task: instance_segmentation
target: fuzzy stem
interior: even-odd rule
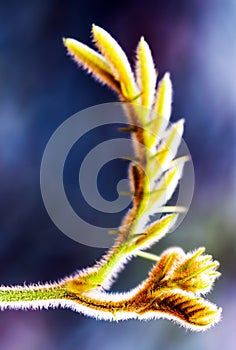
[[[150,277],[145,282],[141,288],[134,289],[127,293],[113,295],[106,293],[96,293],[91,294],[83,293],[82,294],[74,293],[66,287],[65,283],[51,285],[29,286],[22,287],[18,286],[14,287],[4,287],[0,288],[0,308],[5,309],[31,309],[54,308],[59,306],[107,320],[124,320],[135,318],[143,319],[150,318],[150,312],[153,317],[161,317],[174,319],[179,323],[195,330],[205,330],[212,324],[219,320],[221,311],[212,304],[194,296],[190,297],[187,293],[176,289],[168,288],[164,285],[158,289],[152,289],[155,278]],[[192,311],[193,307],[197,315],[197,319]]]
[[[32,285],[23,287],[24,286],[4,287],[0,287],[0,303],[12,303],[29,301],[33,301],[50,300],[55,299],[62,298],[66,296],[66,291],[59,285],[54,284],[54,285],[45,285],[36,286]]]

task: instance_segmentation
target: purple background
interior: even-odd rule
[[[199,334],[188,332],[165,320],[146,322],[130,321],[117,324],[93,320],[68,310],[32,311],[7,311],[0,313],[0,349],[8,350],[95,349],[114,350],[119,349],[152,350],[161,348],[178,350],[203,348],[207,350],[234,349],[235,343],[234,337],[236,304],[236,274],[235,267],[236,245],[236,178],[236,84],[235,73],[236,51],[236,2],[215,0],[125,1],[56,1],[51,0],[17,1],[0,1],[0,264],[0,284],[9,284],[56,280],[80,268],[93,264],[104,251],[78,244],[64,235],[53,225],[44,208],[40,192],[39,178],[40,164],[44,149],[51,135],[64,120],[76,112],[90,106],[115,100],[114,95],[107,89],[98,85],[67,57],[61,40],[63,36],[74,37],[90,45],[90,24],[95,23],[107,30],[119,41],[132,61],[139,36],[144,35],[151,47],[161,77],[165,71],[170,71],[174,87],[173,121],[184,116],[186,120],[185,139],[192,155],[195,167],[196,185],[193,202],[187,218],[174,234],[167,237],[154,249],[158,253],[166,247],[178,245],[188,250],[202,245],[220,261],[222,275],[209,298],[223,307],[223,320],[219,325],[205,333]],[[127,268],[113,290],[123,290],[135,286],[147,273],[150,263],[137,258]],[[68,174],[67,182],[73,193],[76,183]],[[95,135],[90,135],[85,147],[91,148]],[[105,175],[100,189],[106,191],[107,179]],[[118,171],[122,177],[125,169],[118,167]],[[75,158],[70,171],[76,168]],[[81,204],[76,202],[78,211]]]

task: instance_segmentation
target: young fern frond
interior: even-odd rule
[[[9,287],[0,287],[0,309],[25,309],[51,308],[59,307],[68,308],[99,319],[112,320],[123,320],[131,318],[146,319],[163,317],[175,321],[184,326],[193,330],[205,330],[220,320],[222,309],[200,297],[211,289],[215,280],[220,274],[216,270],[219,264],[208,255],[203,255],[205,249],[201,248],[195,252],[186,254],[179,248],[168,249],[159,257],[144,251],[165,236],[175,225],[179,213],[184,212],[186,208],[166,204],[175,191],[181,178],[188,157],[175,158],[180,144],[184,126],[183,120],[168,126],[171,112],[172,94],[172,87],[169,74],[166,73],[156,89],[156,81],[157,75],[150,49],[145,40],[141,37],[136,53],[136,74],[134,74],[124,52],[117,42],[103,28],[93,25],[92,30],[93,39],[100,53],[73,39],[62,39],[68,52],[78,64],[92,74],[94,78],[110,87],[117,93],[127,115],[130,126],[123,131],[131,132],[135,147],[135,158],[129,166],[130,193],[134,204],[123,220],[117,233],[117,238],[114,244],[102,258],[94,265],[52,284]],[[150,259],[156,262],[147,279],[131,291],[123,293],[108,293],[117,275],[134,255]],[[150,223],[150,216],[160,212],[165,214],[160,218]],[[138,121],[138,125],[131,122]],[[131,104],[126,102],[136,102]]]

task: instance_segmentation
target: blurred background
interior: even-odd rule
[[[58,279],[80,268],[93,264],[104,251],[77,243],[60,232],[51,221],[44,207],[40,191],[39,179],[41,158],[46,145],[51,135],[61,123],[77,111],[101,103],[115,101],[115,96],[107,89],[96,83],[76,66],[67,56],[62,43],[62,36],[74,37],[90,45],[91,24],[95,23],[107,30],[118,40],[132,61],[137,43],[142,34],[149,43],[160,75],[170,70],[174,88],[173,121],[183,116],[186,120],[185,139],[192,155],[195,169],[195,193],[189,213],[180,227],[173,234],[166,237],[153,251],[159,253],[167,247],[177,245],[187,250],[202,246],[220,262],[222,275],[208,298],[224,308],[222,322],[205,333],[191,333],[165,320],[145,322],[129,321],[117,324],[94,320],[68,310],[28,311],[6,311],[0,313],[0,349],[8,350],[95,349],[113,350],[120,349],[192,349],[222,349],[233,350],[235,346],[236,280],[235,258],[236,254],[236,88],[236,43],[235,39],[236,23],[236,2],[232,0],[178,0],[82,1],[36,0],[32,1],[0,0],[0,283],[13,285],[26,282],[51,281]],[[114,290],[126,290],[134,286],[145,277],[152,263],[138,259],[129,264],[119,280],[114,286]],[[74,173],[78,168],[75,156],[69,165],[67,185],[74,190],[77,185]],[[105,192],[111,171],[104,174],[104,181],[100,186],[104,196],[112,194],[112,188]],[[95,134],[88,136],[83,149],[91,149]],[[115,169],[121,177],[125,174],[124,166],[119,163]],[[80,210],[80,202],[75,203]]]

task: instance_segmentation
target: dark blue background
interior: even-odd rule
[[[222,278],[216,283],[214,293],[209,297],[224,307],[223,322],[205,334],[192,334],[166,321],[154,321],[143,323],[132,321],[116,324],[92,320],[68,310],[56,310],[36,312],[6,311],[0,314],[0,349],[8,350],[95,349],[182,349],[234,349],[234,321],[236,309],[235,294],[236,290],[235,267],[236,241],[235,235],[236,179],[236,84],[235,73],[236,51],[235,33],[236,29],[236,4],[234,0],[222,1],[218,0],[122,1],[61,1],[49,0],[7,1],[0,0],[0,284],[11,284],[54,280],[69,274],[77,269],[90,265],[102,254],[103,250],[84,246],[71,240],[60,232],[50,220],[44,207],[40,192],[39,178],[40,164],[44,149],[51,135],[61,123],[74,113],[90,106],[115,100],[115,96],[107,89],[96,83],[76,66],[67,56],[61,40],[65,36],[74,37],[90,45],[90,32],[92,23],[98,24],[111,33],[121,44],[132,61],[137,43],[142,34],[149,43],[161,77],[165,71],[170,71],[174,88],[173,121],[183,116],[186,120],[185,139],[192,155],[195,167],[196,185],[193,203],[187,218],[174,234],[166,238],[154,251],[159,252],[170,245],[180,245],[186,250],[204,245],[221,263]],[[114,289],[120,290],[134,286],[146,275],[150,263],[139,259],[129,265]],[[106,193],[107,179],[104,175],[104,183],[99,185],[105,196],[113,192]],[[85,147],[92,148],[94,134],[89,136]],[[116,172],[123,176],[125,167],[117,165]]]

